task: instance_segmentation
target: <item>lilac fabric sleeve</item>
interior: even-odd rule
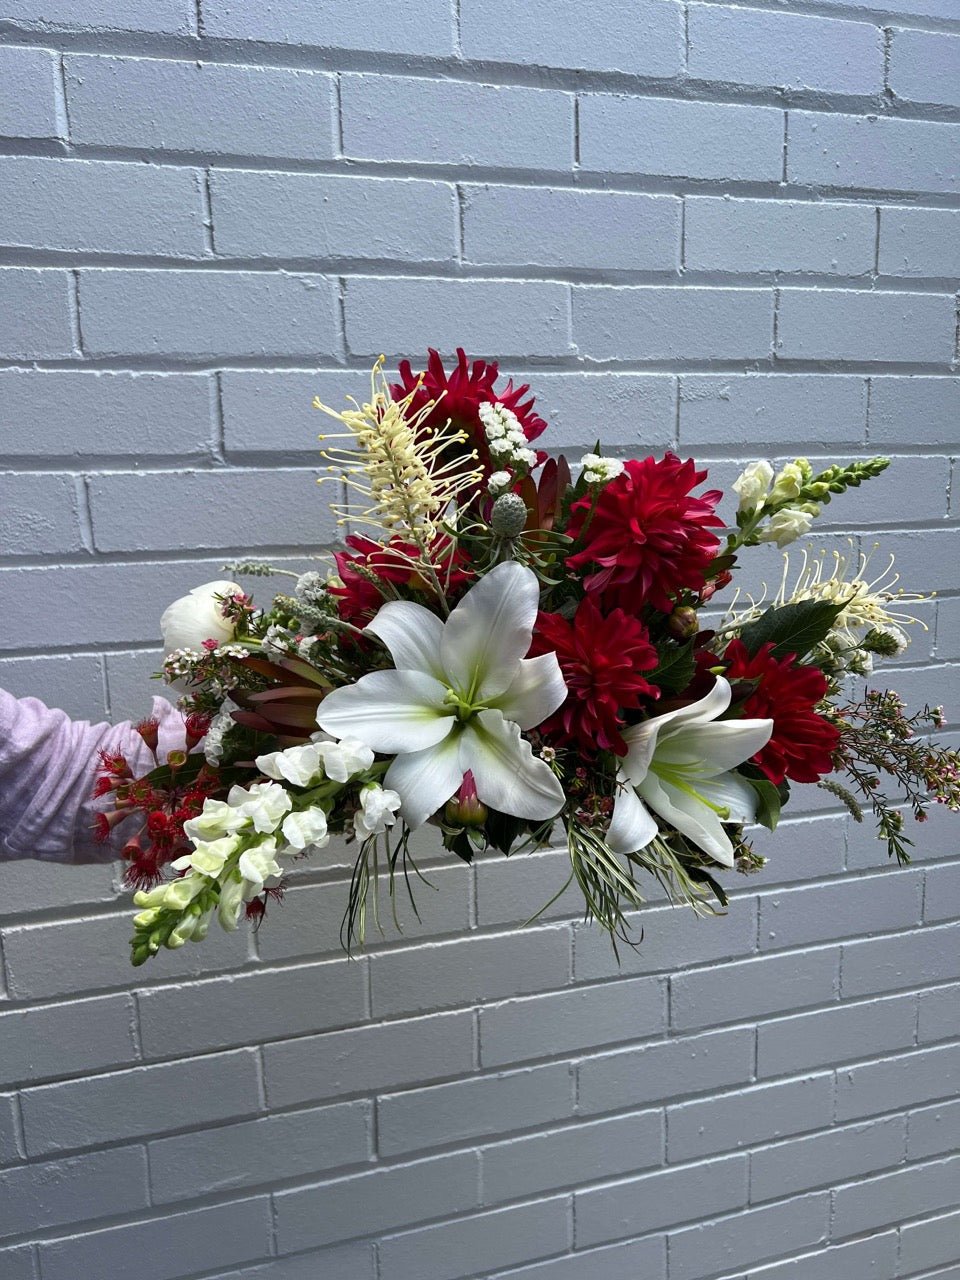
[[[136,775],[144,774],[154,765],[150,752],[129,722],[112,725],[77,721],[33,698],[17,699],[0,688],[0,859],[30,858],[67,863],[108,862],[115,858],[129,834],[121,823],[108,843],[96,843],[92,833],[93,818],[105,802],[92,799],[99,751],[124,753]],[[160,750],[164,751],[184,746],[182,715],[168,702],[156,696],[152,713],[160,721]]]

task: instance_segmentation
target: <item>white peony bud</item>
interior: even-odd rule
[[[218,580],[195,587],[189,593],[170,604],[161,616],[160,622],[165,655],[182,648],[200,650],[204,640],[213,639],[221,644],[234,640],[235,622],[223,617],[220,601],[216,598],[242,592],[242,588],[232,581]]]
[[[761,507],[766,500],[774,475],[773,467],[765,460],[759,460],[748,465],[731,487],[740,496],[739,510],[744,511]]]

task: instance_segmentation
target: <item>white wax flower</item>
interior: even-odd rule
[[[739,507],[740,512],[757,508],[763,505],[767,498],[774,478],[774,472],[770,463],[765,460],[759,460],[748,465],[731,487],[740,496]]]
[[[160,623],[165,655],[182,648],[200,650],[204,640],[213,639],[222,644],[234,640],[235,622],[223,617],[220,597],[242,592],[242,588],[232,581],[216,580],[193,588],[189,593],[170,604],[161,616]]]

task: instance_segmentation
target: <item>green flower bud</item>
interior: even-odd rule
[[[668,628],[671,634],[680,640],[686,640],[697,634],[699,630],[699,623],[696,610],[688,606],[681,606],[674,609],[668,620]]]

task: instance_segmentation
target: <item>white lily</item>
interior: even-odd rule
[[[752,786],[730,771],[768,743],[774,726],[771,719],[716,720],[730,705],[731,689],[728,680],[719,676],[710,692],[696,703],[646,720],[623,731],[628,750],[618,773],[619,788],[606,843],[616,852],[629,853],[642,849],[658,832],[657,815],[719,863],[732,868],[734,862],[733,846],[722,824],[755,821],[757,800]]]
[[[496,566],[468,591],[445,622],[425,608],[409,601],[391,601],[383,605],[367,629],[387,645],[396,669],[373,672],[327,695],[318,709],[318,724],[332,735],[357,737],[375,751],[394,756],[382,784],[400,795],[402,819],[411,830],[421,825],[457,791],[467,770],[472,772],[480,799],[494,810],[534,820],[553,817],[564,804],[564,790],[547,764],[535,756],[520,731],[538,725],[562,703],[567,692],[555,652],[527,659],[539,602],[539,584],[533,570],[509,560]]]

